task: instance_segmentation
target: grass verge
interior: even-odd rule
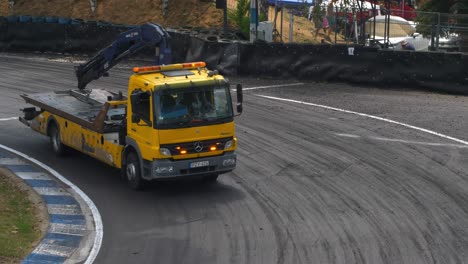
[[[38,224],[37,211],[32,201],[28,198],[29,194],[27,190],[17,185],[21,184],[11,177],[6,175],[10,172],[0,168],[0,263],[17,263],[27,255],[28,255],[41,236],[41,231]]]

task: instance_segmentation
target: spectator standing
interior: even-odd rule
[[[324,24],[324,20],[326,20],[324,13],[321,6],[322,4],[322,0],[318,0],[315,4],[312,11],[312,20],[314,24],[316,30],[315,31],[314,39],[316,39],[320,29],[324,29],[325,30]]]
[[[337,0],[333,0],[327,5],[326,16],[328,26],[327,31],[328,31],[327,36],[327,40],[330,41],[331,41],[330,34],[335,30],[336,26],[336,19],[335,15],[334,4],[336,1]],[[335,40],[336,42],[336,39]]]
[[[414,45],[410,43],[406,40],[403,40],[401,43],[402,49],[405,50],[415,51],[415,49]]]
[[[309,8],[308,17],[308,19],[311,23],[312,21],[313,15],[314,5],[311,5]]]

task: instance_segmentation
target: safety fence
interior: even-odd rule
[[[430,42],[429,50],[457,51],[461,51],[465,52],[468,51],[468,15],[464,14],[429,13],[419,12],[415,20],[417,24],[416,31],[421,32],[429,38]]]
[[[229,76],[234,74],[280,78],[294,78],[317,81],[358,83],[394,87],[419,87],[452,93],[468,94],[468,55],[462,53],[398,51],[358,45],[351,43],[334,45],[322,44],[275,43],[259,42],[251,43],[243,41],[214,38],[207,38],[207,32],[190,33],[189,29],[170,30],[173,61],[181,62],[192,61],[206,61],[209,68],[216,69]],[[0,18],[0,50],[16,52],[48,52],[90,55],[107,46],[121,33],[129,29],[124,26],[88,22],[75,24],[10,22],[5,18]],[[149,49],[142,53],[144,58],[152,58],[155,49]]]
[[[294,43],[331,44],[358,44],[396,50],[400,50],[408,48],[400,45],[407,42],[418,51],[438,50],[443,51],[456,51],[463,52],[468,50],[468,15],[424,12],[404,9],[392,6],[381,6],[365,2],[359,5],[360,1],[355,1],[353,5],[345,4],[339,0],[334,5],[331,1],[326,5],[319,5],[317,0],[315,6],[306,3],[298,4],[273,4],[268,7],[268,20],[272,25],[272,39],[277,42]]]

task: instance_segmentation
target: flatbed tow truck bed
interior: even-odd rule
[[[28,103],[31,104],[56,115],[78,124],[84,127],[97,132],[103,133],[106,128],[112,127],[116,122],[124,119],[125,109],[121,107],[109,110],[109,105],[107,102],[111,100],[117,100],[121,101],[126,99],[123,95],[114,93],[100,89],[94,89],[92,90],[76,90],[60,91],[32,94],[24,94],[20,96]],[[29,125],[28,121],[21,117],[21,121],[27,125]]]

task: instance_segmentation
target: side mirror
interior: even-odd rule
[[[240,115],[242,113],[243,109],[243,108],[242,104],[239,104],[238,102],[237,107],[237,111]]]
[[[131,104],[134,105],[140,104],[142,101],[149,100],[150,96],[150,93],[148,92],[144,92],[139,91],[132,93],[130,97]]]
[[[237,98],[237,111],[239,114],[242,113],[243,109],[242,103],[243,101],[243,95],[242,86],[241,84],[237,84],[236,88]]]
[[[133,113],[132,116],[131,121],[132,119],[132,123],[139,123],[141,119],[140,115]]]
[[[135,94],[131,94],[130,99],[132,105],[137,105],[139,103],[140,97],[140,93],[133,93]]]

